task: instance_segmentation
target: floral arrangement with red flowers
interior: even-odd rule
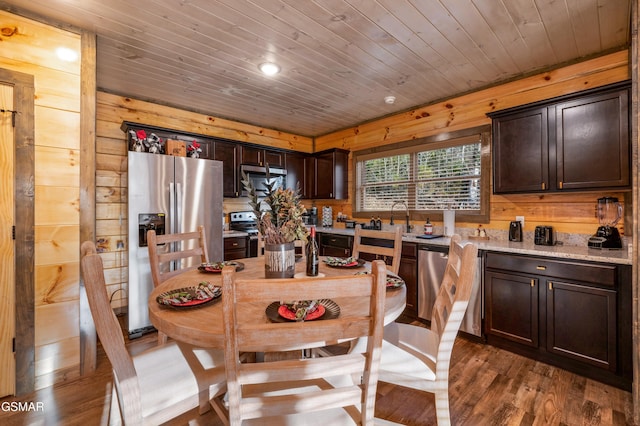
[[[154,133],[147,135],[146,131],[142,129],[136,131],[132,130],[128,130],[132,141],[131,148],[132,151],[141,152],[158,153],[158,154],[163,152],[162,139]]]
[[[187,148],[188,153],[189,151],[189,156],[192,158],[199,158],[199,154],[202,152],[201,145],[195,140],[191,142],[191,143]]]

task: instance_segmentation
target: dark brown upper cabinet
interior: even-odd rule
[[[332,149],[317,153],[307,160],[307,178],[310,183],[309,194],[311,198],[322,199],[348,199],[348,159],[349,151],[340,149]]]
[[[234,142],[219,141],[215,141],[213,159],[216,160],[222,161],[223,165],[223,197],[239,197],[241,191],[240,190],[241,180],[239,164],[239,155],[240,145]]]
[[[504,193],[553,192],[598,189],[625,189],[630,187],[629,84],[625,82],[555,99],[489,114],[492,119],[493,141],[493,190],[495,194]]]
[[[285,155],[285,169],[287,170],[286,185],[287,188],[294,189],[299,185],[302,198],[310,198],[307,192],[308,187],[306,177],[306,159],[310,156],[306,154],[293,152],[287,152]]]
[[[241,146],[241,163],[261,166],[265,166],[267,164],[271,167],[284,167],[285,163],[285,153],[280,151],[275,151],[253,146]]]

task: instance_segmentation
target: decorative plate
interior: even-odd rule
[[[310,313],[306,314],[304,321],[311,321],[320,318],[325,314],[326,309],[323,305],[319,304],[318,305],[315,310]],[[278,309],[278,314],[282,317],[288,320],[292,321],[296,321],[296,312],[292,311],[285,305],[280,305]]]
[[[365,264],[365,260],[361,259],[357,259],[354,257],[340,258],[342,257],[327,257],[324,261],[328,266],[338,268],[354,268],[363,266]]]
[[[232,261],[224,261],[220,262],[202,263],[198,268],[201,272],[214,273],[221,273],[222,269],[226,266],[230,265],[236,267],[236,272],[240,271],[244,269],[244,265],[242,262]]]
[[[404,285],[405,285],[405,283],[403,279],[398,276],[394,275],[390,273],[387,273],[387,277],[386,288],[389,289],[398,288]],[[362,271],[360,272],[356,272],[355,275],[371,274],[370,273],[369,271]]]
[[[157,301],[160,305],[178,308],[185,308],[201,306],[211,302],[220,297],[222,292],[220,287],[207,282],[201,282],[198,286],[181,288],[173,290],[163,293],[157,297]]]
[[[311,318],[309,314],[306,320],[319,319],[334,319],[339,317],[340,313],[340,308],[332,299],[321,299],[317,301],[319,305],[324,308],[324,314],[320,315],[316,318]],[[275,322],[288,322],[295,321],[295,313],[291,312],[291,319],[283,317],[279,312],[281,306],[280,302],[273,302],[266,308],[265,312],[270,321]]]

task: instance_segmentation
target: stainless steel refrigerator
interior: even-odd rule
[[[222,162],[213,160],[191,158],[129,151],[128,156],[128,239],[129,257],[128,268],[129,272],[128,295],[128,331],[131,338],[139,337],[146,332],[153,330],[148,314],[148,298],[153,288],[146,238],[146,232],[150,229],[155,229],[157,233],[179,233],[196,231],[201,224],[206,228],[209,257],[211,261],[223,260],[223,211]]]

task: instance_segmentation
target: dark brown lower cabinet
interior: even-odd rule
[[[322,256],[327,256],[346,257],[350,256],[353,243],[353,238],[352,236],[327,233],[318,233],[318,238],[320,254]]]
[[[539,287],[538,278],[498,272],[486,272],[485,279],[485,299],[487,306],[487,312],[485,322],[486,332],[528,346],[535,347],[539,346],[539,333],[538,329],[539,319],[539,300],[538,291]]]
[[[413,243],[403,242],[402,247],[402,256],[398,274],[405,282],[407,295],[406,298],[406,306],[404,314],[412,318],[417,318],[417,244]],[[318,238],[320,253],[321,256],[336,256],[341,257],[350,256],[353,243],[353,236],[341,235],[329,233],[318,233]],[[361,256],[364,260],[371,261],[378,259],[383,260],[389,265],[393,259],[386,256],[379,256],[367,253],[362,253]],[[380,240],[367,242],[374,245],[383,245],[389,242]]]
[[[224,260],[231,260],[240,259],[244,258],[248,256],[247,247],[247,237],[229,237],[224,239]]]
[[[617,294],[615,290],[605,289],[558,281],[548,281],[546,295],[547,340],[546,345],[547,351],[615,372],[617,368],[617,327],[616,298]]]
[[[626,389],[631,389],[631,274],[629,265],[600,264],[559,260],[488,252],[485,265],[485,331],[489,343],[544,361],[597,380]]]

